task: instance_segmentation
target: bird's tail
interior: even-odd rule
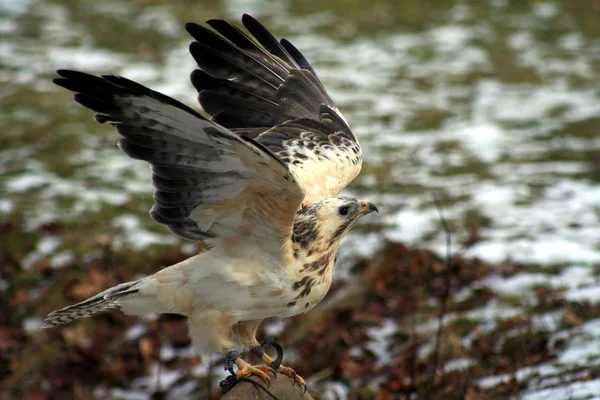
[[[76,319],[90,317],[111,310],[117,310],[121,307],[119,300],[126,296],[137,293],[139,289],[135,287],[140,281],[132,281],[115,286],[104,291],[82,302],[52,312],[45,318],[45,322],[41,328],[48,328],[68,323]]]

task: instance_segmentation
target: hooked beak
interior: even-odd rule
[[[367,202],[367,212],[365,214],[371,213],[374,212],[379,213],[378,209],[375,204],[371,203],[372,202]]]
[[[363,200],[363,201],[360,202],[361,206],[358,212],[353,216],[349,219],[355,219],[358,217],[369,214],[373,212],[377,212],[378,214],[378,209],[373,203],[369,202]]]

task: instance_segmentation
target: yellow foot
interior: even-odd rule
[[[286,376],[293,380],[297,384],[303,388],[306,393],[306,389],[307,391],[305,380],[300,376],[291,368],[280,365],[276,371],[281,374]],[[274,360],[268,354],[264,353],[262,358],[269,366]]]
[[[293,380],[306,391],[306,384],[304,379],[300,376],[292,369],[288,367],[282,365],[278,367],[277,372],[288,377]]]
[[[275,376],[276,373],[274,369],[268,366],[264,365],[251,365],[240,358],[239,358],[234,361],[238,367],[237,375],[238,379],[246,377],[249,375],[252,375],[258,377],[263,381],[269,385],[270,385],[270,380],[267,373],[271,373]]]

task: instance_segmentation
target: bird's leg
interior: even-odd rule
[[[277,352],[277,357],[274,361],[270,356],[269,359],[271,360],[266,363],[275,370],[280,366],[283,359],[284,353],[283,348],[280,344],[276,342],[271,338],[266,338],[268,339],[262,341],[258,346],[253,347],[250,351],[259,358],[265,360],[264,356],[268,347],[274,347]]]
[[[242,359],[239,353],[234,350],[232,350],[226,353],[226,358],[225,369],[229,371],[233,375],[235,375],[238,379],[243,378],[249,375],[253,375],[258,377],[266,383],[270,385],[270,380],[267,373],[273,373],[275,376],[275,370],[269,366],[263,365],[251,365]],[[233,368],[234,363],[238,368],[237,373],[234,373]]]
[[[306,391],[306,385],[305,380],[292,369],[281,365],[284,353],[283,348],[279,343],[275,342],[271,339],[267,339],[258,346],[251,349],[251,352],[260,358],[265,361],[265,363],[280,373],[288,377],[300,386]],[[277,357],[274,359],[268,355],[265,351],[270,346],[274,347],[277,352]]]

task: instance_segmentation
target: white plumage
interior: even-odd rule
[[[192,73],[192,82],[198,91],[200,103],[211,120],[175,100],[122,77],[110,76],[97,77],[80,72],[61,70],[55,83],[77,93],[74,100],[98,113],[97,122],[113,124],[121,136],[120,147],[129,156],[152,164],[155,202],[151,212],[153,218],[184,238],[203,241],[210,250],[168,267],[149,277],[113,287],[81,303],[51,313],[46,319],[46,328],[113,309],[137,315],[153,312],[180,314],[189,317],[189,330],[194,346],[200,351],[244,350],[258,345],[254,331],[266,317],[288,317],[309,310],[322,300],[331,285],[332,271],[341,237],[363,216],[377,209],[371,203],[347,197],[334,197],[360,172],[362,161],[361,149],[344,118],[339,113],[310,65],[297,49],[284,39],[279,42],[257,21],[246,15],[241,20],[260,45],[240,30],[223,21],[207,21],[219,34],[194,23],[185,26],[195,39],[189,49],[201,68]],[[264,368],[250,366],[238,358],[239,373],[256,373],[265,379]],[[282,366],[278,371],[292,375],[289,370]]]

